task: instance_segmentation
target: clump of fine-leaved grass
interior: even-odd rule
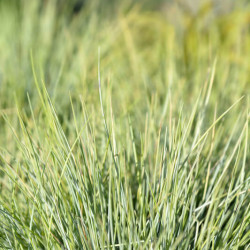
[[[0,248],[7,249],[243,249],[249,247],[250,232],[249,227],[250,210],[249,203],[249,115],[248,70],[249,34],[247,29],[248,5],[242,0],[227,13],[215,14],[212,3],[201,5],[201,10],[194,14],[174,4],[165,6],[145,7],[126,2],[111,8],[113,16],[108,15],[109,9],[96,1],[85,5],[77,14],[62,6],[57,8],[56,1],[8,2],[0,0],[0,47],[4,48],[0,62]],[[168,8],[176,14],[176,19],[167,13]]]
[[[109,248],[118,247],[122,249],[152,247],[156,249],[179,248],[231,248],[243,246],[248,242],[249,205],[247,201],[249,186],[249,181],[246,172],[248,140],[248,124],[249,114],[247,108],[238,116],[225,142],[221,142],[223,135],[223,119],[243,100],[239,100],[221,114],[214,113],[214,118],[210,124],[203,124],[206,114],[206,106],[209,101],[209,93],[202,93],[197,99],[193,109],[188,116],[180,110],[177,121],[172,116],[158,130],[150,119],[145,120],[145,132],[135,139],[134,128],[129,117],[123,119],[124,137],[116,139],[115,127],[121,125],[116,122],[110,105],[110,117],[103,116],[104,125],[100,122],[97,126],[103,127],[103,132],[96,132],[93,119],[94,114],[88,113],[82,100],[82,107],[77,114],[72,104],[73,121],[75,128],[75,133],[70,142],[64,132],[52,103],[44,86],[37,83],[38,92],[41,102],[40,119],[36,119],[30,106],[32,121],[28,121],[19,109],[18,114],[21,133],[17,135],[13,128],[18,155],[14,156],[2,149],[1,156],[1,171],[5,176],[6,181],[2,183],[1,210],[1,246],[8,248],[82,248]],[[171,99],[169,95],[167,106],[171,106]],[[80,119],[80,126],[75,122]]]

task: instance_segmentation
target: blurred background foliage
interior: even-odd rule
[[[112,96],[113,110],[118,120],[129,113],[139,129],[143,129],[146,111],[154,109],[155,120],[159,122],[167,95],[171,92],[171,97],[174,101],[173,112],[177,112],[182,107],[187,111],[194,105],[194,101],[210,76],[213,63],[217,59],[215,76],[210,105],[211,111],[218,104],[220,112],[249,91],[249,59],[250,49],[249,22],[250,18],[248,1],[190,1],[186,0],[172,1],[69,1],[57,0],[11,1],[0,0],[0,111],[11,117],[15,112],[15,98],[22,108],[29,114],[27,94],[29,95],[35,114],[39,114],[40,103],[34,81],[31,64],[31,52],[33,56],[37,79],[44,82],[55,105],[62,124],[66,129],[72,117],[69,92],[75,105],[80,106],[80,96],[88,107],[96,113],[100,112],[97,80],[98,46],[101,52],[101,71],[104,99]],[[1,126],[0,130],[4,130],[3,121],[0,117]]]

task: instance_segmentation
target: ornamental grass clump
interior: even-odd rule
[[[250,236],[249,223],[250,216],[249,197],[250,180],[249,169],[249,56],[248,2],[240,1],[231,6],[229,1],[225,2],[227,9],[216,8],[212,2],[201,3],[195,12],[182,2],[169,4],[144,2],[133,3],[126,1],[109,4],[86,0],[76,12],[74,2],[57,5],[57,1],[0,1],[0,221],[0,249],[248,249]]]

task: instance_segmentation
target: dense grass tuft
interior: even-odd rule
[[[48,0],[44,1],[0,1],[0,235],[0,248],[5,249],[245,249],[250,247],[250,218],[249,195],[250,185],[249,128],[249,67],[250,63],[249,4],[241,0],[234,3],[227,1],[221,6],[212,1],[201,1],[194,9],[184,1],[173,3],[158,1],[126,1],[109,4],[96,1],[68,2]]]

